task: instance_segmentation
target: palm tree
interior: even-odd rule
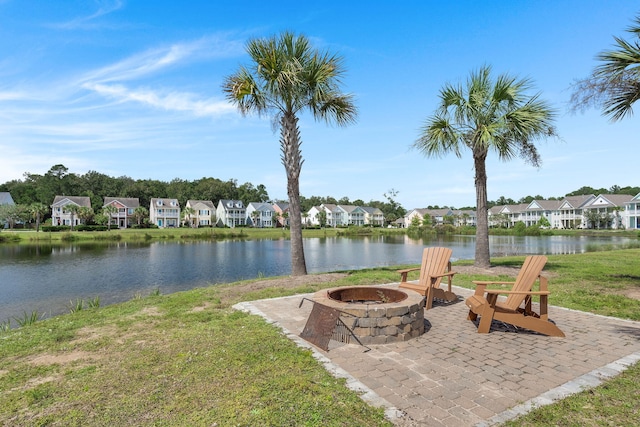
[[[29,210],[32,216],[36,221],[36,232],[39,232],[40,224],[43,217],[49,210],[49,207],[39,202],[35,202],[30,205]]]
[[[260,212],[258,210],[254,210],[251,214],[251,217],[254,228],[255,227],[262,226],[259,223]]]
[[[64,210],[70,214],[70,231],[73,231],[74,227],[74,219],[75,215],[79,212],[80,208],[80,206],[76,204],[71,204],[71,203],[64,206]]]
[[[138,227],[139,226],[140,226],[144,218],[148,217],[149,213],[148,209],[142,206],[138,206],[140,207],[135,208],[133,214],[136,219]]]
[[[284,32],[278,37],[249,40],[246,49],[253,63],[249,68],[243,66],[234,74],[224,79],[223,88],[229,101],[238,107],[242,114],[254,113],[271,116],[280,130],[281,159],[286,171],[291,223],[291,244],[292,276],[307,274],[302,241],[300,198],[299,191],[299,178],[303,161],[301,154],[301,140],[298,125],[299,115],[307,109],[315,119],[339,125],[345,125],[355,121],[356,111],[352,95],[340,92],[341,77],[344,72],[341,58],[312,48],[306,36]]]
[[[570,103],[573,110],[582,109],[592,106],[601,106],[603,114],[610,117],[612,121],[617,121],[632,113],[632,106],[640,97],[640,15],[635,20],[633,25],[626,30],[636,39],[630,42],[615,36],[615,50],[604,51],[597,55],[597,59],[603,62],[595,68],[590,77],[580,80],[575,84]]]
[[[193,208],[189,207],[185,207],[181,212],[181,213],[183,220],[183,226],[190,225],[188,226],[194,228],[197,226],[196,225],[193,221],[192,217],[195,213],[196,212]]]
[[[495,151],[500,159],[506,161],[518,156],[535,166],[539,166],[540,158],[533,141],[539,138],[556,135],[552,125],[554,113],[546,103],[539,99],[539,95],[527,96],[525,92],[532,86],[528,79],[516,79],[505,74],[499,75],[494,82],[491,78],[491,66],[483,66],[476,72],[472,72],[467,81],[467,88],[447,84],[440,92],[440,105],[435,114],[428,118],[414,146],[428,157],[440,157],[451,152],[460,158],[465,147],[471,150],[474,163],[477,218],[475,260],[475,267],[490,268],[490,258],[488,228],[486,159],[490,150]]]
[[[107,224],[108,228],[108,231],[110,231],[110,227],[112,222],[113,215],[117,213],[118,213],[118,209],[116,206],[109,204],[111,205],[108,205],[104,206],[102,210],[104,215],[108,218]]]

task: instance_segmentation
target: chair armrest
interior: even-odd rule
[[[412,268],[399,270],[397,271],[401,276],[401,282],[406,282],[407,280],[407,276],[409,272],[416,271],[420,270],[420,267],[416,267],[418,268]]]
[[[485,289],[486,294],[494,294],[498,295],[503,294],[526,295],[548,295],[551,293],[548,291],[515,291],[507,290],[489,289]]]
[[[512,285],[515,284],[515,281],[473,281],[471,282],[477,285],[483,285],[502,284],[508,284]]]

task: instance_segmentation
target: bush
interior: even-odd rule
[[[42,231],[49,232],[57,232],[68,231],[70,230],[70,226],[65,226],[59,225],[61,226],[43,226],[41,227]]]
[[[107,231],[109,227],[102,225],[79,225],[75,227],[76,232],[77,231]]]

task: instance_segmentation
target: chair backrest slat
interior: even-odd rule
[[[441,247],[429,247],[424,249],[423,253],[420,276],[420,285],[425,287],[430,286],[430,278],[434,275],[441,275],[447,271],[447,266],[452,254],[452,249]],[[434,287],[438,287],[442,278],[438,278],[434,283]]]
[[[547,261],[547,257],[543,255],[533,255],[531,256],[527,256],[521,268],[512,288],[513,291],[520,291],[529,292],[533,287],[536,280],[541,273]],[[508,308],[514,310],[520,306],[527,295],[522,294],[520,295],[514,294],[510,294],[503,305]]]

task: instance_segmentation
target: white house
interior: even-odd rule
[[[274,227],[274,223],[273,219],[275,210],[271,204],[268,203],[252,202],[247,205],[246,212],[246,224],[259,228],[269,228]]]
[[[564,198],[561,202],[553,221],[551,223],[552,228],[566,229],[576,229],[585,228],[583,213],[583,208],[595,199],[595,195],[580,195],[578,196],[569,196]]]
[[[233,228],[237,226],[244,226],[246,219],[246,210],[242,201],[238,200],[225,200],[219,200],[216,211],[217,221],[218,226]]]
[[[627,229],[640,229],[640,193],[635,196],[629,201],[625,205],[625,211],[627,221],[625,225]]]
[[[177,199],[163,198],[152,198],[150,202],[149,214],[150,216],[150,223],[154,224],[160,228],[167,228],[178,227],[180,224],[180,207]]]
[[[185,216],[185,223],[188,223],[192,228],[203,227],[211,227],[213,224],[212,216],[216,210],[212,201],[206,200],[187,200],[185,207],[193,211]]]
[[[73,206],[91,208],[91,202],[89,197],[81,196],[64,196],[56,195],[51,206],[52,212],[52,225],[63,225],[74,226],[79,225],[81,221],[78,216],[69,206]]]
[[[379,226],[383,226],[385,220],[383,212],[378,208],[367,206],[363,206],[365,207],[360,207],[365,211],[364,218],[364,223],[368,225]]]
[[[584,211],[585,223],[588,228],[601,228],[603,225],[605,228],[618,229],[623,228],[628,221],[625,221],[623,216],[628,216],[625,210],[625,206],[634,198],[633,196],[617,194],[606,194],[599,195],[584,206]],[[599,224],[593,224],[594,220],[594,215],[599,218]]]
[[[336,208],[340,213],[340,217],[342,221],[340,225],[345,226],[349,226],[353,225],[357,226],[361,226],[365,224],[365,215],[366,213],[361,207],[352,205],[337,205]]]

